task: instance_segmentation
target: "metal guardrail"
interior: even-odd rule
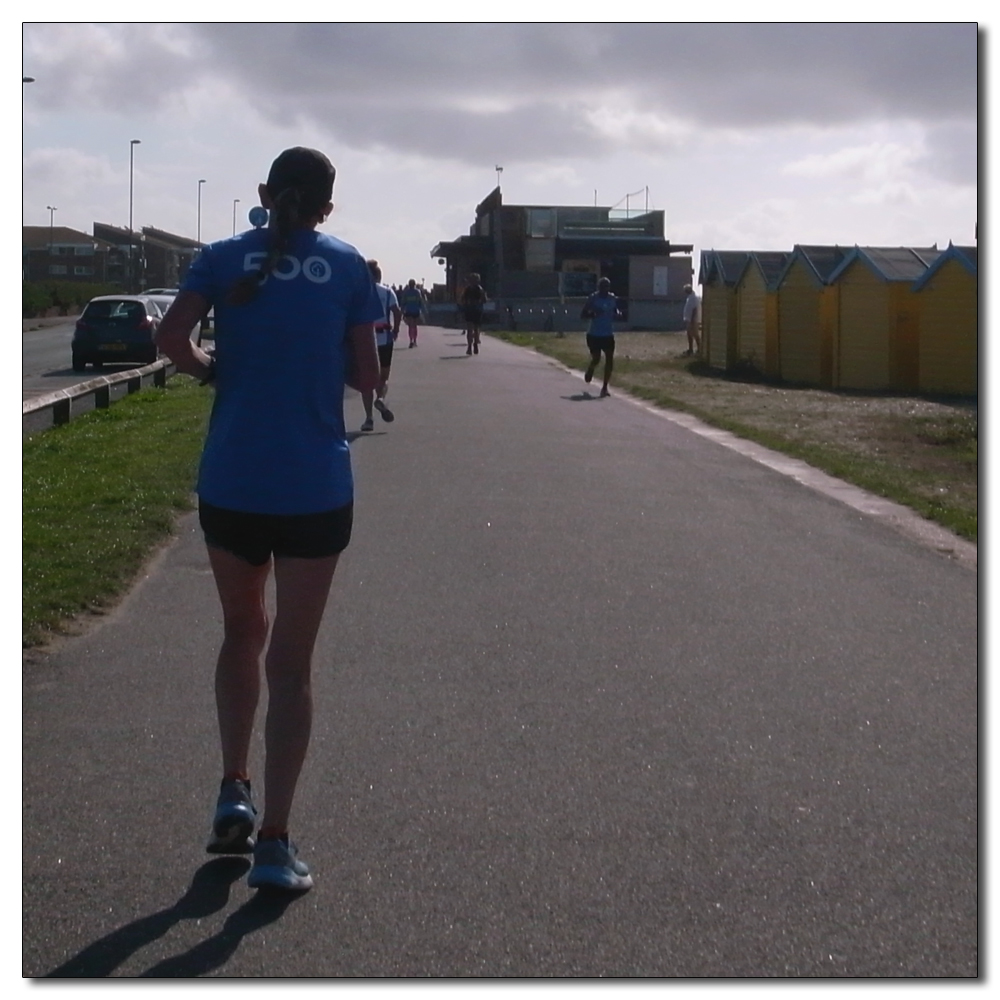
[[[175,365],[167,359],[161,359],[147,366],[98,377],[71,387],[23,401],[22,406],[22,429],[29,417],[40,429],[46,426],[57,426],[67,423],[74,414],[74,403],[93,397],[94,408],[101,409],[109,407],[112,401],[112,389],[123,384],[127,395],[141,390],[144,383],[160,387],[164,386],[168,377],[176,371]],[[51,414],[49,421],[37,419],[47,411]]]

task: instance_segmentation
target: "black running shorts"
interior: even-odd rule
[[[380,367],[384,369],[390,369],[394,351],[394,346],[391,340],[387,345],[377,345],[377,349]]]
[[[612,359],[615,351],[615,340],[613,336],[607,337],[599,337],[587,334],[586,339],[586,344],[591,356],[594,361],[599,361],[603,350],[608,360]]]
[[[276,515],[242,512],[216,507],[200,499],[199,518],[207,545],[224,550],[255,566],[263,566],[271,557],[308,558],[322,558],[338,554],[346,548],[352,535],[353,504],[320,513],[300,515]]]

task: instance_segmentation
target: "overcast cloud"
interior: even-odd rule
[[[237,196],[248,205],[270,159],[284,146],[305,141],[329,150],[356,201],[346,201],[338,184],[342,221],[355,236],[362,201],[369,215],[362,231],[393,244],[377,253],[406,255],[408,272],[436,241],[467,231],[475,204],[495,183],[494,166],[502,164],[505,199],[516,203],[591,203],[596,189],[609,205],[631,190],[650,188],[654,207],[667,209],[669,234],[676,242],[736,241],[765,250],[761,242],[970,242],[975,222],[977,151],[977,29],[975,24],[318,24],[26,24],[23,69],[38,80],[25,93],[25,222],[48,222],[42,206],[62,201],[57,222],[88,229],[92,219],[72,217],[73,205],[95,213],[117,185],[113,218],[120,221],[122,153],[132,136],[141,137],[142,223],[170,229],[189,217],[191,178],[208,177],[205,238],[226,236],[226,209]],[[885,207],[885,215],[852,217],[836,206],[847,203]],[[739,221],[757,218],[761,229],[744,232]],[[787,213],[789,228],[773,227]]]

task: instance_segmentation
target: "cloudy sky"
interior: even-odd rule
[[[130,139],[139,139],[134,162],[134,223],[196,236],[199,178],[202,184],[201,235],[207,241],[232,235],[235,198],[237,226],[242,229],[271,160],[287,145],[321,147],[337,165],[336,210],[325,228],[381,260],[388,281],[440,280],[443,271],[429,255],[434,243],[468,232],[476,204],[495,186],[500,165],[505,203],[643,206],[666,210],[668,239],[703,249],[788,249],[796,243],[891,245],[972,244],[977,220],[977,28],[975,23],[622,23],[364,23],[27,23],[23,27],[23,71],[37,82],[23,86],[23,223],[48,226],[53,205],[55,223],[91,232],[94,220],[127,226]]]

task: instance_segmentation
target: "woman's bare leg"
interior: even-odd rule
[[[265,769],[265,808],[260,830],[269,833],[286,831],[296,786],[309,744],[312,717],[311,668],[312,653],[325,608],[338,556],[317,559],[275,558],[276,609],[271,637],[265,660],[269,697],[265,729],[266,758]]]
[[[248,756],[260,688],[260,657],[267,639],[268,623],[264,592],[271,565],[255,566],[224,550],[208,545],[208,552],[222,606],[224,622],[224,640],[217,659],[215,688],[224,775],[248,775]]]

